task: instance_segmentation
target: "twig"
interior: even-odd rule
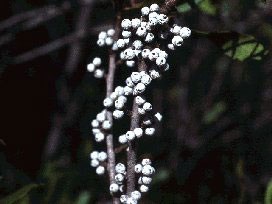
[[[127,195],[128,195],[135,190],[135,172],[134,168],[136,164],[136,150],[135,143],[133,143],[129,141],[128,143],[127,158]],[[138,104],[137,106],[136,101],[134,98],[133,104],[131,120],[130,130],[134,130],[135,128],[139,127],[139,124],[140,116],[138,112]],[[145,60],[140,60],[139,63],[138,67],[138,71],[146,71],[147,66],[146,65],[144,61]]]
[[[59,49],[73,42],[84,39],[89,34],[97,34],[99,29],[103,28],[107,28],[109,26],[104,26],[96,28],[98,27],[89,29],[87,32],[78,31],[59,39],[53,41],[47,44],[29,51],[18,56],[14,57],[13,62],[15,64],[19,64],[24,63],[45,55],[49,53]],[[0,43],[1,45],[1,40]]]
[[[107,151],[108,157],[107,169],[108,171],[110,184],[114,183],[115,179],[115,154],[113,142],[113,135],[111,134],[109,134],[106,138]],[[111,94],[113,90],[114,82],[114,78],[116,66],[116,57],[115,53],[110,53],[109,58],[109,69],[108,74],[106,80],[106,86],[107,92],[106,90],[106,95],[108,98]],[[107,119],[111,121],[112,123],[113,119],[112,116],[112,112],[107,111]],[[120,199],[113,197],[113,202],[114,204],[118,204]]]
[[[7,19],[1,22],[0,23],[0,32],[4,30],[28,19],[31,18],[39,16],[42,13],[49,13],[47,12],[53,9],[56,9],[56,6],[49,5],[42,8],[37,8],[39,9],[32,10],[22,13],[18,14]]]
[[[89,26],[89,19],[92,8],[95,1],[94,0],[90,0],[87,2],[88,1],[81,2],[82,6],[80,10],[79,11],[79,15],[77,21],[76,26],[75,28],[77,34],[78,32],[80,36],[84,36],[86,34],[88,26]],[[81,59],[82,50],[82,46],[80,40],[77,39],[72,43],[68,52],[69,54],[68,53],[67,61],[65,65],[66,69],[66,72],[67,76],[71,76],[78,64],[80,59]]]
[[[115,179],[115,154],[113,142],[113,135],[109,134],[106,138],[107,151],[108,157],[107,169],[108,171],[110,184],[114,183]],[[106,79],[106,96],[109,97],[113,91],[114,81],[115,72],[116,68],[116,55],[115,53],[110,51],[109,58],[109,70]],[[114,28],[116,33],[115,34],[114,38],[116,39],[119,37],[120,33],[120,29],[122,10],[122,2],[115,2],[114,6],[115,6],[116,13],[115,22]],[[107,114],[108,120],[112,121],[113,120],[112,116],[112,112],[107,111],[109,112]],[[113,204],[118,204],[120,203],[119,199],[113,196]]]
[[[168,13],[176,6],[177,0],[165,0],[165,1],[162,7],[161,8],[161,12],[166,14]]]

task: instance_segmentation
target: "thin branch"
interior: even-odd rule
[[[1,22],[0,23],[0,32],[17,24],[29,19],[30,18],[34,18],[38,16],[42,13],[47,13],[51,10],[54,9],[52,10],[56,9],[56,6],[50,5],[49,6],[45,6],[45,7],[32,10],[22,13],[18,14],[7,19]]]
[[[113,142],[113,135],[109,134],[106,138],[107,151],[108,157],[107,169],[108,171],[110,184],[114,183],[115,179],[115,154]],[[114,83],[114,79],[116,67],[116,55],[114,52],[110,51],[109,58],[109,70],[106,79],[106,96],[109,97],[113,91]],[[116,39],[119,37],[120,33],[120,27],[122,16],[122,3],[124,2],[120,1],[122,2],[115,2],[114,6],[115,6],[116,13],[114,29],[115,29],[115,34],[114,38]],[[112,199],[113,204],[118,204],[120,203],[119,199],[113,196],[113,201]],[[113,121],[112,115],[112,112],[107,111],[109,112],[107,114],[108,120]]]
[[[178,1],[179,0],[165,0],[165,1],[162,7],[161,8],[161,12],[166,14],[170,12],[176,5]]]
[[[81,40],[88,36],[90,34],[97,34],[101,28],[108,28],[108,26],[104,25],[101,27],[95,27],[90,29],[86,32],[78,31],[59,39],[53,41],[48,43],[48,44],[42,46],[34,49],[22,54],[15,57],[14,58],[12,62],[14,63],[12,64],[19,64],[27,62],[42,56],[49,54],[49,53],[57,50],[60,49],[65,46],[76,41]],[[1,41],[0,39],[0,43],[1,45]]]
[[[128,195],[135,190],[135,172],[134,168],[136,164],[136,147],[135,143],[129,141],[128,143],[127,158],[127,195]],[[139,127],[140,116],[138,112],[138,105],[136,104],[136,100],[134,97],[132,112],[131,121],[130,130],[134,130],[134,129]],[[145,60],[140,60],[139,63],[138,67],[138,71],[146,71],[147,66],[144,61]]]
[[[79,33],[80,36],[84,36],[86,34],[88,26],[89,26],[89,20],[91,12],[90,12],[92,9],[95,1],[93,0],[89,0],[91,1],[86,1],[81,4],[83,4],[80,10],[79,9],[79,14],[76,25],[75,30],[76,33]],[[67,61],[65,65],[66,71],[67,76],[71,76],[78,64],[80,59],[81,59],[82,49],[82,45],[80,41],[80,40],[77,39],[72,43],[68,52],[68,54]]]
[[[113,136],[114,135],[110,134],[106,137],[106,141],[108,158],[107,168],[109,177],[110,184],[114,183],[115,179],[115,154],[113,142]],[[109,58],[109,69],[108,74],[106,80],[106,95],[108,98],[111,94],[113,90],[114,82],[114,78],[116,66],[116,57],[115,53],[110,53]],[[112,116],[112,112],[107,111],[107,117],[112,123],[113,119]],[[120,199],[113,197],[113,202],[114,204],[118,204]]]

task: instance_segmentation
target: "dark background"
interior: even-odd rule
[[[155,110],[162,112],[164,117],[162,125],[154,138],[143,139],[140,143],[138,152],[139,160],[145,155],[152,157],[157,171],[150,191],[141,202],[146,203],[270,203],[272,199],[268,184],[272,175],[272,123],[272,77],[271,45],[272,35],[272,1],[234,0],[191,0],[178,2],[176,11],[171,12],[178,24],[192,28],[193,34],[180,49],[172,53],[169,61],[171,69],[164,75],[163,79],[153,84],[148,96],[153,102]],[[106,62],[105,52],[96,46],[97,34],[101,31],[112,27],[114,11],[110,0],[78,0],[56,1],[12,0],[1,2],[0,13],[0,184],[0,198],[13,198],[19,203],[105,203],[109,198],[107,176],[98,177],[89,165],[89,153],[96,148],[105,148],[95,144],[91,132],[90,122],[102,108],[102,101],[105,96],[105,83],[86,72],[86,65],[94,56],[102,56]],[[116,75],[116,85],[122,85],[129,72],[120,67]],[[126,130],[126,121],[116,122],[115,135]],[[139,10],[136,6],[131,10],[123,15],[132,18],[138,14]],[[124,161],[124,156],[120,155],[117,161]],[[225,50],[227,45],[231,45],[229,51]],[[18,194],[10,194],[22,189]],[[128,8],[130,1],[125,1]]]

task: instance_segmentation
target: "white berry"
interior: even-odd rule
[[[126,136],[127,139],[131,141],[134,140],[135,136],[135,133],[132,131],[127,131]]]
[[[119,185],[115,183],[112,183],[109,188],[111,193],[115,193],[118,192],[119,189]]]
[[[131,23],[133,28],[135,29],[139,27],[141,24],[141,20],[137,18],[133,19],[132,19]]]
[[[179,33],[182,38],[188,38],[191,34],[191,30],[189,28],[185,27],[183,27],[180,31],[180,33]]]
[[[133,131],[136,137],[139,138],[143,135],[143,129],[141,128],[135,128]]]
[[[128,30],[131,26],[131,21],[128,19],[124,19],[123,21],[122,19],[121,26],[123,29]]]
[[[114,110],[113,112],[113,116],[115,119],[119,119],[123,117],[124,116],[124,112],[120,110]]]
[[[91,124],[93,128],[97,128],[99,126],[99,122],[96,120],[92,120]]]
[[[160,122],[162,120],[162,116],[159,112],[155,114],[154,117]]]
[[[147,16],[149,14],[150,10],[148,7],[144,7],[141,9],[141,13],[143,16]]]
[[[134,191],[131,193],[131,197],[136,200],[139,200],[141,197],[141,193],[138,191]]]
[[[107,130],[111,129],[112,125],[112,124],[109,120],[105,120],[102,124],[102,128],[105,130]]]
[[[138,84],[136,83],[140,82],[141,78],[141,76],[139,72],[132,72],[131,76],[130,77],[133,83]]]
[[[146,101],[143,105],[143,109],[146,111],[151,111],[152,110],[152,106],[151,103],[147,102]]]
[[[107,153],[106,153],[102,151],[102,153],[101,151],[98,155],[98,160],[102,162],[106,160],[107,158]]]
[[[102,166],[98,166],[96,169],[96,173],[99,175],[103,175],[105,172],[105,168]]]
[[[98,151],[93,151],[92,153],[91,151],[90,158],[94,160],[98,159],[98,153],[99,155]]]
[[[136,173],[141,173],[142,171],[142,165],[141,164],[137,164],[137,166],[136,164],[134,169]]]
[[[140,186],[140,190],[143,194],[144,193],[148,192],[149,188],[147,187],[149,186],[143,185]]]
[[[155,131],[155,128],[146,128],[145,130],[145,134],[150,136],[154,135]]]
[[[111,37],[114,36],[115,32],[115,30],[114,29],[110,29],[107,31],[107,35]]]
[[[141,163],[142,163],[143,166],[147,165],[151,165],[151,163],[152,163],[150,159],[146,158],[147,159],[143,159]]]
[[[95,136],[95,141],[98,142],[102,142],[104,140],[105,136],[103,133],[97,133]]]
[[[101,59],[102,58],[96,57],[93,59],[93,64],[96,66],[100,66],[102,62]]]
[[[120,163],[119,163],[115,166],[115,170],[117,174],[118,173],[124,174],[126,172],[126,168],[124,164]]]
[[[94,77],[97,78],[102,78],[104,75],[104,70],[98,69],[96,69],[94,73]]]
[[[160,8],[158,4],[153,4],[150,6],[150,11],[152,12],[161,10],[160,9]]]
[[[104,99],[103,104],[105,107],[111,107],[113,104],[113,100],[109,97],[108,97]]]
[[[121,135],[121,137],[120,135],[118,139],[119,143],[124,144],[128,142],[128,140],[126,136],[127,135]]]
[[[179,47],[180,46],[183,44],[183,40],[181,36],[174,36],[172,40],[172,44]]]
[[[91,166],[93,167],[97,167],[99,165],[99,161],[95,159],[92,159],[90,163]]]

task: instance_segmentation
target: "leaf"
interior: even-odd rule
[[[85,191],[86,192],[82,192],[79,196],[77,202],[76,200],[76,204],[88,204],[90,200],[91,196],[89,192]]]
[[[261,54],[265,55],[268,54],[268,50],[265,50],[264,46],[256,40],[253,36],[247,35],[240,35],[238,41],[234,40],[231,40],[225,43],[222,47],[226,55],[234,59],[241,61],[243,61],[249,58],[256,60],[260,60],[262,59],[262,55]]]
[[[235,32],[230,31],[216,32],[209,32],[193,31],[193,37],[200,38],[205,37],[212,41],[214,43],[221,49],[223,50],[224,54],[233,59],[241,61],[244,61],[248,59],[259,60],[263,59],[264,56],[268,54],[269,51],[265,48],[263,44],[257,41],[257,40],[254,36],[242,34]]]
[[[153,179],[153,184],[163,182],[167,180],[168,178],[169,180],[170,174],[169,170],[165,169],[160,169],[155,175]]]
[[[215,15],[217,10],[216,6],[213,5],[210,0],[191,0],[191,3],[186,2],[178,6],[177,7],[177,11],[181,13],[184,13],[190,11],[192,8],[192,6],[197,8],[202,12],[209,15]]]
[[[271,204],[272,202],[272,178],[267,185],[266,192],[265,193],[264,204]]]
[[[205,0],[201,1],[198,5],[199,9],[204,13],[210,15],[215,15],[217,11],[217,10],[216,6],[212,4],[210,0]]]
[[[216,104],[206,113],[205,114],[203,118],[204,123],[209,124],[217,120],[220,115],[226,110],[226,104],[224,102],[220,102]]]
[[[17,191],[11,194],[4,198],[5,199],[0,200],[0,203],[8,204],[12,204],[17,202],[25,198],[32,190],[36,189],[42,185],[34,184],[28,184]]]

